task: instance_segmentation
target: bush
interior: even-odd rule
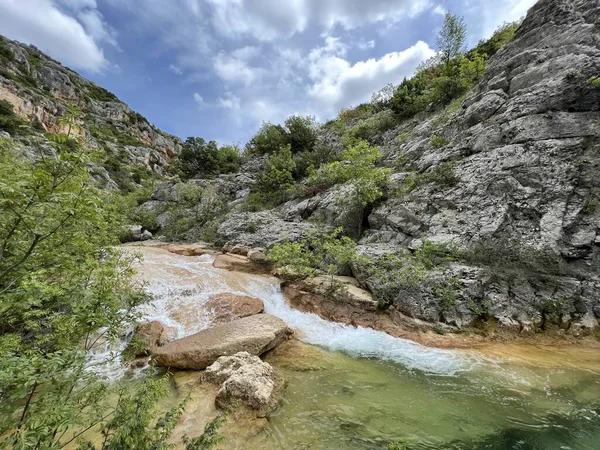
[[[98,101],[107,102],[120,102],[117,96],[105,89],[92,83],[90,83],[85,86],[85,90],[86,96],[90,99]]]
[[[321,235],[314,233],[301,242],[288,242],[275,245],[269,252],[268,257],[269,261],[276,267],[283,269],[284,275],[291,278],[303,278],[315,275],[321,271],[332,276],[342,272],[349,263],[356,258],[356,243],[348,237],[343,235],[343,230],[339,228],[330,233]]]
[[[274,125],[268,122],[264,122],[257,134],[246,144],[246,152],[250,155],[260,155],[277,153],[277,151],[288,143],[287,134],[285,129],[279,125]]]
[[[431,139],[431,143],[433,147],[437,149],[446,146],[449,142],[444,138],[440,136],[434,135]]]
[[[290,116],[285,122],[285,127],[287,131],[287,141],[290,146],[292,154],[297,154],[301,152],[307,152],[312,150],[315,144],[317,136],[317,125],[314,117],[310,116],[305,117],[299,116]]]
[[[14,61],[14,55],[12,51],[8,45],[0,38],[0,62],[9,62]]]
[[[16,115],[13,110],[13,105],[9,102],[5,100],[0,100],[0,130],[5,131],[12,135],[19,134],[23,133],[26,123]]]

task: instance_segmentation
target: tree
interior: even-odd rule
[[[266,194],[276,196],[282,191],[287,190],[292,187],[294,182],[293,173],[295,165],[289,145],[285,145],[276,152],[270,156],[266,163],[265,170],[261,175],[257,183],[260,191]]]
[[[215,141],[206,142],[203,138],[195,137],[188,137],[183,146],[178,162],[179,168],[184,177],[188,179],[198,175],[212,175],[218,173],[219,165],[219,148]]]
[[[356,144],[351,146],[340,155],[341,161],[336,161],[323,166],[315,176],[336,183],[348,183],[351,187],[352,196],[341,200],[346,204],[359,210],[359,216],[357,229],[359,237],[362,232],[362,224],[365,208],[383,196],[382,189],[390,173],[390,169],[376,167],[381,158],[381,153],[378,147],[372,147],[365,141],[360,141]]]
[[[450,75],[451,66],[451,62],[463,54],[466,37],[466,33],[467,29],[463,17],[452,14],[449,12],[445,14],[443,29],[437,34],[436,43],[441,54],[442,61],[445,67],[446,74]]]
[[[282,147],[288,143],[287,134],[286,130],[279,125],[274,125],[268,122],[264,122],[257,134],[246,144],[246,152],[251,155],[260,155],[276,153]]]
[[[287,141],[290,146],[292,154],[296,154],[303,152],[311,151],[315,144],[317,136],[317,126],[315,118],[311,116],[304,117],[294,115],[285,120],[285,126],[287,130]]]
[[[92,156],[77,137],[79,114],[74,108],[62,116],[61,124],[67,133],[50,135],[50,139],[26,150],[12,140],[0,138],[0,310],[0,447],[25,450],[62,448],[92,428],[113,429],[102,448],[164,448],[174,421],[168,415],[154,423],[153,411],[157,394],[153,383],[131,395],[123,395],[116,407],[110,400],[113,390],[96,373],[97,367],[89,363],[86,353],[99,342],[119,339],[123,329],[135,323],[137,307],[147,300],[146,295],[132,280],[132,260],[114,249],[123,222],[117,196],[98,191],[88,171]],[[135,446],[120,446],[124,442],[136,442]],[[136,446],[143,441],[152,445]]]

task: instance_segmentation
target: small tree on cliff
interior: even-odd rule
[[[464,51],[467,29],[463,18],[449,12],[445,14],[443,29],[437,34],[436,43],[440,52],[442,61],[448,76],[452,60],[453,61],[460,57]]]

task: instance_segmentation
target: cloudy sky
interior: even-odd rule
[[[281,122],[290,114],[315,115],[320,121],[332,118],[340,109],[368,100],[372,93],[390,82],[397,83],[413,73],[419,62],[435,54],[435,37],[447,10],[464,16],[467,23],[470,45],[489,35],[503,22],[519,19],[536,0],[52,0],[0,0],[0,34],[33,45],[111,91],[162,129],[182,137],[199,136],[224,143],[245,142],[264,121]]]

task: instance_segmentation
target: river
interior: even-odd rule
[[[284,375],[287,385],[282,403],[259,428],[237,439],[234,432],[219,449],[384,449],[392,442],[402,442],[407,449],[565,449],[600,450],[600,350],[575,347],[553,348],[529,345],[495,344],[478,351],[435,349],[369,329],[328,322],[315,315],[297,311],[287,305],[276,278],[230,272],[213,268],[211,256],[190,257],[180,256],[156,247],[126,247],[127,252],[138,251],[144,256],[137,272],[155,299],[141,310],[146,320],[160,320],[168,327],[171,338],[183,337],[208,327],[209,319],[199,306],[215,294],[229,292],[257,297],[264,301],[266,312],[281,318],[299,332],[300,342],[288,343],[265,358]],[[200,432],[213,410],[197,393],[198,400],[184,422],[185,432]],[[181,397],[187,388],[193,389],[192,373],[175,374],[176,398]],[[115,380],[126,373],[117,360],[103,369],[106,376]],[[99,361],[106,355],[98,353],[95,358]],[[134,375],[139,377],[146,373],[142,370]]]

